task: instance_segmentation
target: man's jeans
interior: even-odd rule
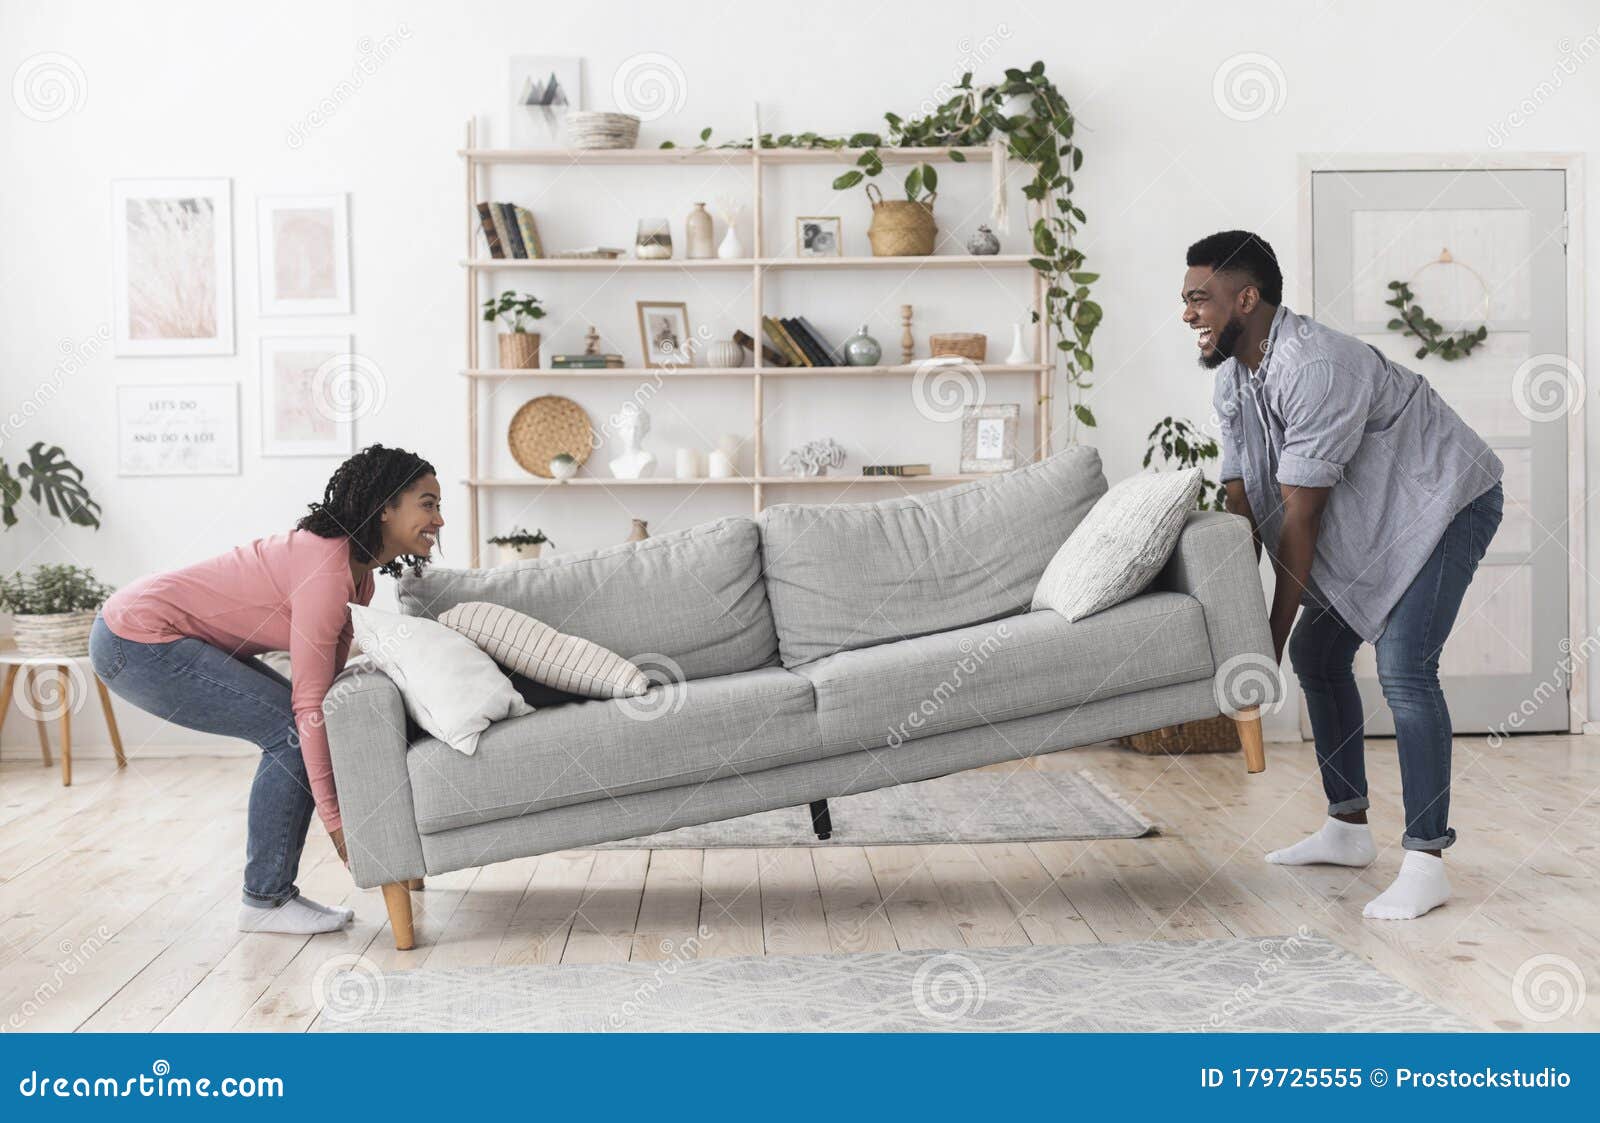
[[[1504,490],[1498,483],[1456,514],[1427,562],[1395,606],[1375,646],[1380,685],[1394,718],[1406,821],[1402,846],[1414,850],[1444,849],[1455,841],[1456,831],[1448,826],[1451,768],[1451,722],[1438,678],[1439,654],[1454,625],[1463,596],[1502,519]],[[1307,604],[1288,643],[1291,662],[1304,692],[1330,815],[1364,810],[1369,806],[1364,761],[1364,712],[1351,667],[1362,639],[1331,609]]]
[[[98,615],[90,635],[90,656],[96,673],[112,692],[156,716],[185,728],[249,740],[263,750],[249,797],[247,846],[243,898],[246,904],[261,907],[279,906],[299,893],[294,883],[314,806],[300,750],[287,680],[254,658],[236,658],[196,637],[152,645],[119,638]]]

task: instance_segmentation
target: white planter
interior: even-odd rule
[[[30,657],[87,656],[90,631],[98,610],[89,610],[80,612],[53,614],[14,614],[14,636],[19,653]]]
[[[536,543],[528,545],[516,546],[497,543],[496,548],[498,552],[499,564],[509,564],[522,560],[535,559],[539,557],[544,543]]]

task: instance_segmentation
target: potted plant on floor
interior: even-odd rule
[[[507,329],[499,334],[499,361],[501,369],[533,369],[539,366],[540,335],[528,330],[529,324],[547,316],[538,297],[507,289],[499,295],[484,302],[484,321],[492,323],[498,321]]]
[[[1202,468],[1202,482],[1196,505],[1199,510],[1224,510],[1225,492],[1221,485],[1204,474],[1204,469],[1218,458],[1220,450],[1216,440],[1198,429],[1188,420],[1165,417],[1149,432],[1143,466],[1149,469],[1158,454],[1163,467],[1170,469]],[[1227,716],[1219,716],[1178,724],[1124,738],[1125,744],[1146,755],[1225,752],[1237,751],[1241,748],[1236,722]]]
[[[492,537],[487,540],[488,544],[497,547],[501,564],[506,564],[520,560],[538,558],[545,543],[553,544],[540,529],[530,533],[523,529],[514,527],[509,534]]]
[[[98,581],[90,570],[66,564],[43,564],[28,572],[14,572],[0,579],[0,609],[14,613],[15,637],[18,649],[24,655],[37,657],[82,656],[87,654],[90,630],[98,609],[114,590]]]

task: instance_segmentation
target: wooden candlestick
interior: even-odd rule
[[[903,331],[901,340],[902,358],[902,364],[910,364],[915,350],[914,338],[911,329],[913,309],[912,305],[907,304],[901,306],[901,315],[903,326]]]

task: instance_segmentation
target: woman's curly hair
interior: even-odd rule
[[[406,450],[371,444],[343,462],[328,481],[322,501],[309,504],[309,513],[300,519],[295,527],[326,538],[348,538],[357,560],[369,563],[377,561],[382,547],[381,512],[398,501],[399,495],[420,478],[437,472],[429,462]],[[403,555],[376,569],[397,578],[408,565],[417,576],[430,559],[413,555]]]

